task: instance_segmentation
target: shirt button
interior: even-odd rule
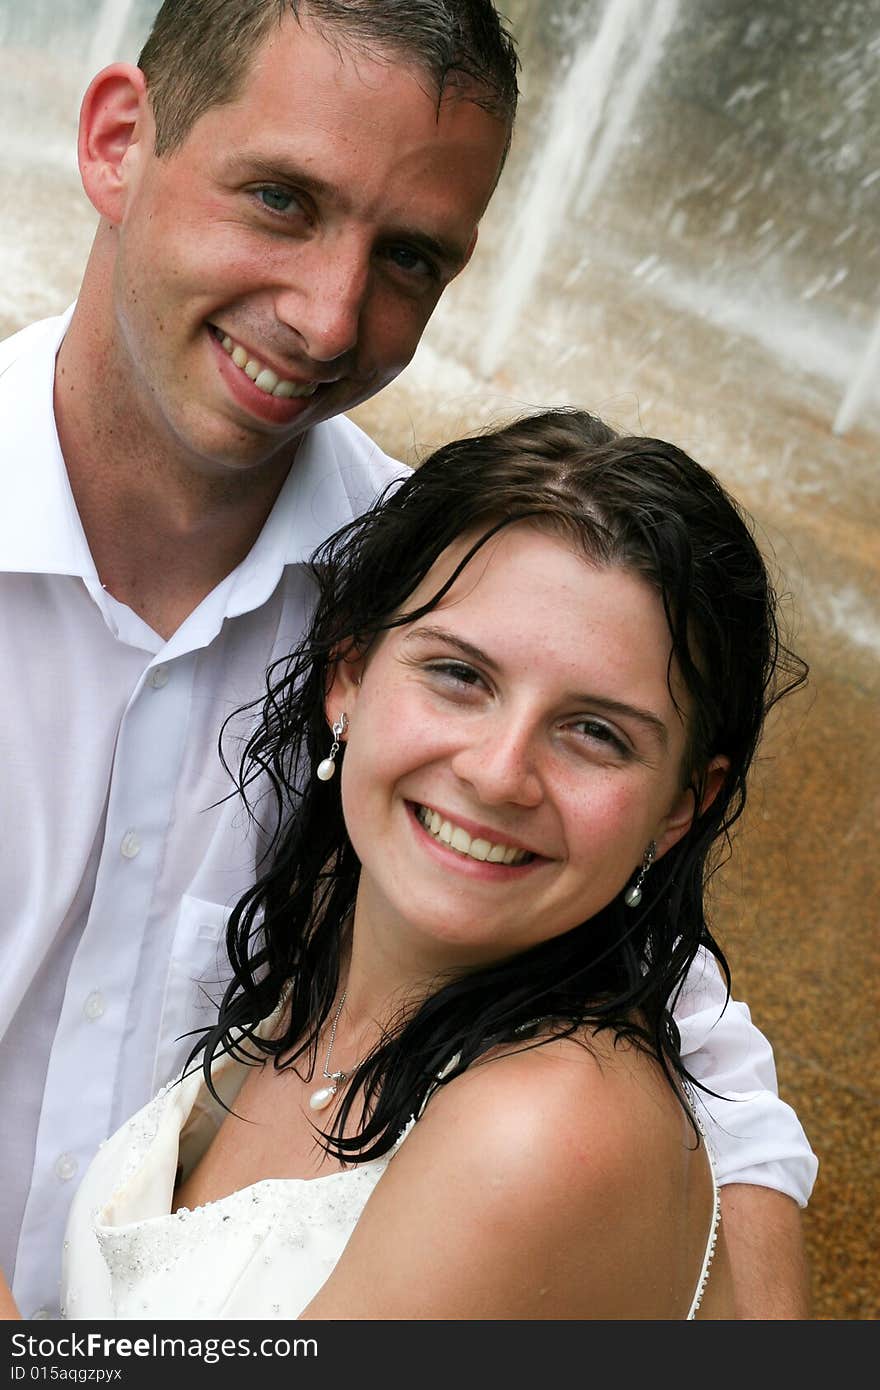
[[[98,991],[93,991],[87,998],[83,1008],[83,1012],[86,1018],[91,1021],[95,1021],[101,1017],[105,1011],[105,1005],[102,994]]]
[[[168,667],[160,665],[153,669],[147,679],[150,686],[155,689],[159,689],[163,687],[168,683],[169,677]]]
[[[78,1170],[78,1163],[75,1157],[69,1153],[64,1153],[57,1158],[55,1165],[55,1171],[57,1176],[61,1181],[66,1182],[73,1178]]]
[[[121,842],[120,849],[122,855],[128,859],[132,859],[139,854],[141,847],[140,839],[135,831],[129,829],[124,836]]]

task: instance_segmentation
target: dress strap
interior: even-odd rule
[[[695,1292],[686,1320],[693,1320],[699,1308],[705,1291],[716,1246],[721,1214],[720,1197],[720,1190],[717,1182],[714,1159],[706,1132],[698,1112],[696,1098],[691,1087],[684,1082],[686,1098],[704,1145],[709,1165],[712,1184],[712,1195],[713,1205],[711,1223],[702,1265]]]

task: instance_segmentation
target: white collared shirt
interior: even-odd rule
[[[70,1198],[97,1145],[176,1073],[190,1045],[181,1035],[210,1018],[210,1002],[195,982],[225,977],[223,931],[227,911],[254,876],[254,855],[241,805],[225,798],[233,787],[218,758],[218,735],[225,716],[263,693],[266,667],[301,637],[312,595],[301,563],[322,540],[369,504],[388,481],[406,471],[342,417],[309,431],[270,516],[249,555],[196,609],[167,642],[102,589],[78,516],[58,443],[52,408],[54,361],[69,315],[32,326],[0,346],[0,765],[3,790],[0,853],[0,1111],[0,1265],[15,1274],[15,1292],[24,1316],[56,1316],[62,1235]]]
[[[322,424],[306,436],[273,510],[250,554],[196,609],[167,643],[102,588],[77,514],[57,438],[52,407],[54,361],[69,315],[28,327],[0,347],[0,761],[3,791],[0,848],[0,1083],[0,1257],[24,1317],[57,1317],[62,1235],[70,1200],[98,1145],[176,1073],[190,1046],[184,1034],[210,1021],[225,969],[223,931],[228,910],[254,876],[254,852],[243,813],[219,760],[217,742],[224,717],[263,693],[267,664],[290,651],[301,634],[312,601],[302,563],[322,540],[366,506],[389,480],[406,472],[344,417]],[[749,1182],[775,1188],[806,1204],[818,1165],[794,1112],[777,1097],[772,1051],[742,1003],[732,1002],[719,1020],[725,996],[713,961],[696,966],[676,1014],[686,1060],[694,1075],[731,1100],[714,1102],[709,1128],[719,1182]]]

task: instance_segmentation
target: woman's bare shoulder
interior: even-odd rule
[[[683,1107],[655,1059],[625,1040],[616,1041],[609,1032],[536,1040],[538,1045],[499,1048],[436,1093],[412,1137],[415,1141],[419,1128],[424,1145],[449,1143],[462,1160],[470,1147],[511,1181],[531,1182],[537,1164],[547,1183],[555,1176],[564,1184],[576,1173],[581,1190],[624,1177],[624,1166],[633,1162],[640,1171],[645,1168],[645,1144],[659,1145],[668,1156],[696,1142]],[[614,1170],[610,1173],[605,1159],[611,1158]]]
[[[602,1035],[595,1039],[552,1039],[535,1046],[500,1049],[438,1089],[378,1183],[333,1278],[309,1315],[334,1317],[347,1299],[369,1307],[363,1317],[598,1318],[684,1316],[700,1255],[700,1233],[675,1254],[692,1221],[694,1139],[681,1106],[651,1059]],[[706,1193],[706,1221],[712,1207]]]

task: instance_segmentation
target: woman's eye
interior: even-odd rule
[[[598,720],[585,719],[579,721],[571,727],[578,731],[587,741],[608,748],[628,757],[630,752],[628,745],[609,726]]]
[[[428,671],[443,681],[453,685],[472,687],[479,683],[481,679],[479,672],[466,664],[457,662],[437,662],[429,664]]]

